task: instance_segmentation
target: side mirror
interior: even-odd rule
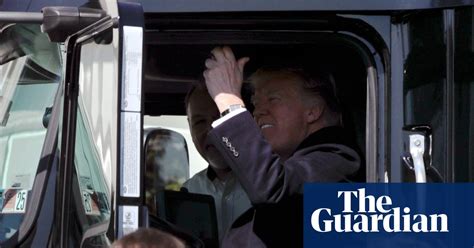
[[[145,139],[144,149],[145,155],[145,165],[146,169],[145,182],[147,194],[154,195],[157,191],[165,189],[178,190],[180,189],[182,184],[189,178],[189,158],[187,144],[185,138],[177,132],[162,128],[154,128],[144,130]]]

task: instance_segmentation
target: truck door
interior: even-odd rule
[[[474,75],[472,70],[474,45],[473,6],[461,7],[420,11],[410,13],[393,19],[392,44],[400,44],[392,47],[393,81],[392,98],[392,120],[400,119],[392,123],[392,132],[396,131],[403,140],[392,139],[392,145],[401,144],[402,154],[402,168],[392,170],[392,181],[443,182],[470,182],[474,181],[474,109]],[[397,164],[396,157],[392,157],[392,165]],[[397,81],[403,83],[396,86]],[[398,123],[403,124],[403,129]]]

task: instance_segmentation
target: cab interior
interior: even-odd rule
[[[187,33],[154,33],[149,36],[145,36],[146,47],[144,84],[143,85],[145,103],[144,114],[152,116],[171,115],[185,115],[184,101],[187,92],[193,85],[203,80],[202,74],[205,68],[204,61],[210,56],[210,52],[215,46],[229,45],[234,51],[236,58],[247,56],[251,60],[245,65],[244,77],[247,78],[261,66],[286,66],[294,68],[303,68],[309,72],[316,70],[322,70],[330,72],[334,79],[339,100],[342,107],[344,126],[353,134],[357,141],[360,149],[365,153],[366,112],[367,94],[367,67],[363,52],[351,42],[348,36],[328,33],[267,33],[253,34],[249,38],[249,33],[227,32],[220,32],[200,33],[189,35]],[[249,100],[252,93],[251,87],[244,84],[242,95],[247,106],[252,112],[252,106]]]
[[[203,81],[204,61],[210,56],[210,52],[214,47],[226,45],[232,48],[237,59],[246,56],[251,59],[246,65],[244,73],[244,81],[260,67],[267,66],[302,68],[309,72],[322,70],[330,73],[335,82],[336,93],[341,106],[344,125],[356,141],[361,151],[365,154],[366,147],[367,91],[368,79],[367,72],[369,67],[368,62],[372,56],[355,37],[342,32],[307,30],[280,30],[268,29],[244,30],[236,28],[225,29],[221,27],[207,27],[196,24],[188,26],[168,26],[164,24],[158,27],[153,23],[145,23],[145,44],[143,94],[144,100],[144,115],[156,118],[167,116],[186,116],[184,101],[188,90],[195,84]],[[165,163],[158,165],[147,160],[152,152],[145,144],[146,167],[147,175],[167,170],[159,167],[170,166]],[[252,111],[253,107],[250,101],[252,90],[249,84],[244,84],[242,95],[248,109]],[[159,199],[146,200],[152,214],[157,210],[159,217],[163,217],[160,213]],[[152,177],[146,176],[145,185],[153,188],[151,195],[161,195],[156,193],[162,189],[156,189],[157,182]],[[194,143],[188,141],[186,151],[193,149]],[[187,128],[187,121],[180,126]],[[165,203],[170,200],[160,199]],[[160,186],[169,189],[165,184]],[[149,136],[145,140],[153,140]],[[186,179],[192,176],[191,172]],[[180,188],[173,187],[176,191]]]

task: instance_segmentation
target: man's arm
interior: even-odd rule
[[[209,135],[210,140],[222,154],[247,193],[252,204],[275,203],[280,201],[286,197],[296,194],[301,194],[304,182],[338,182],[357,171],[360,165],[360,158],[355,151],[344,145],[321,145],[304,149],[296,153],[289,159],[283,162],[278,155],[272,152],[271,146],[265,140],[259,128],[248,111],[245,111],[219,125],[212,130]]]
[[[279,156],[272,152],[270,144],[266,142],[259,128],[248,111],[240,113],[234,113],[234,117],[219,120],[213,124],[213,129],[209,135],[210,140],[221,153],[228,164],[233,170],[239,181],[247,193],[252,204],[275,203],[290,195],[302,193],[304,182],[337,182],[343,180],[349,175],[353,174],[360,167],[360,158],[354,150],[342,145],[335,145],[327,149],[310,148],[297,153],[287,160],[283,162]],[[227,47],[219,48],[212,50],[213,58],[206,60],[207,69],[204,73],[208,90],[215,102],[221,113],[232,104],[243,104],[240,94],[242,83],[244,65],[249,58],[243,58],[236,61],[231,49]]]

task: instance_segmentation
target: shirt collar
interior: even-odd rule
[[[212,168],[209,164],[207,170],[206,175],[210,181],[212,181],[217,178],[217,174],[216,173]]]
[[[206,173],[207,178],[211,181],[215,181],[213,180],[217,179],[217,175],[212,166],[208,165],[208,167]],[[231,175],[228,176],[230,176],[229,179],[232,178],[232,173],[232,171],[229,171],[229,172]]]

